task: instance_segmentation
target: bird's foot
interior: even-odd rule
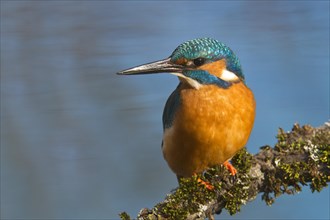
[[[235,176],[237,172],[237,171],[233,165],[228,161],[227,161],[222,164],[228,169],[231,174],[231,175]]]
[[[197,177],[197,182],[202,185],[204,185],[206,189],[211,190],[215,189],[214,188],[214,186],[210,183],[201,179],[199,176],[198,178],[196,173],[193,175]]]
[[[205,188],[209,190],[213,190],[214,188],[214,186],[210,183],[199,178],[197,179],[198,183],[199,183],[205,186]]]

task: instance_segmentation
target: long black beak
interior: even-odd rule
[[[183,69],[183,67],[184,66],[173,63],[170,58],[168,58],[166,59],[149,63],[138,66],[128,69],[121,71],[116,74],[121,75],[131,75],[144,74],[161,73],[165,72],[174,73],[182,73]]]

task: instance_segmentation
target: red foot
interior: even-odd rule
[[[214,188],[214,187],[211,183],[201,180],[203,179],[198,178],[197,181],[199,183],[205,186],[205,188],[207,188],[209,190],[213,190]],[[197,176],[196,172],[194,175],[195,176]]]
[[[207,188],[209,190],[213,190],[214,188],[214,187],[211,183],[201,180],[203,179],[198,178],[197,182],[198,180],[198,184],[199,183],[205,186],[205,188]]]
[[[223,164],[229,171],[233,176],[236,175],[237,171],[233,165],[228,161],[224,162]]]

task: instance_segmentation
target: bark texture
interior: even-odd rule
[[[290,132],[285,132],[280,128],[277,137],[277,142],[274,147],[268,146],[261,147],[259,153],[252,155],[244,149],[239,152],[231,161],[238,171],[235,176],[231,176],[229,172],[221,165],[212,168],[200,175],[185,179],[180,180],[180,186],[172,191],[164,200],[151,209],[143,208],[136,218],[141,219],[204,219],[206,218],[213,219],[214,214],[220,214],[223,209],[227,209],[231,215],[239,211],[241,206],[255,199],[258,194],[262,194],[262,199],[270,206],[275,200],[275,198],[283,194],[293,194],[302,190],[302,186],[309,185],[312,192],[318,192],[328,185],[330,178],[330,123],[328,122],[321,126],[316,128],[307,125],[301,126],[295,124]],[[209,190],[199,183],[201,179],[215,186],[213,190]],[[130,219],[129,215],[125,212],[120,214],[122,219]]]

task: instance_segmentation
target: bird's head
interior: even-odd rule
[[[240,63],[238,59],[231,49],[224,44],[212,38],[200,38],[192,40],[183,43],[176,48],[169,58],[162,60],[142,65],[118,72],[119,75],[124,75],[143,74],[167,72],[178,76],[181,81],[197,89],[204,85],[213,84],[226,88],[233,82],[242,81],[244,82],[244,76],[242,72]]]

